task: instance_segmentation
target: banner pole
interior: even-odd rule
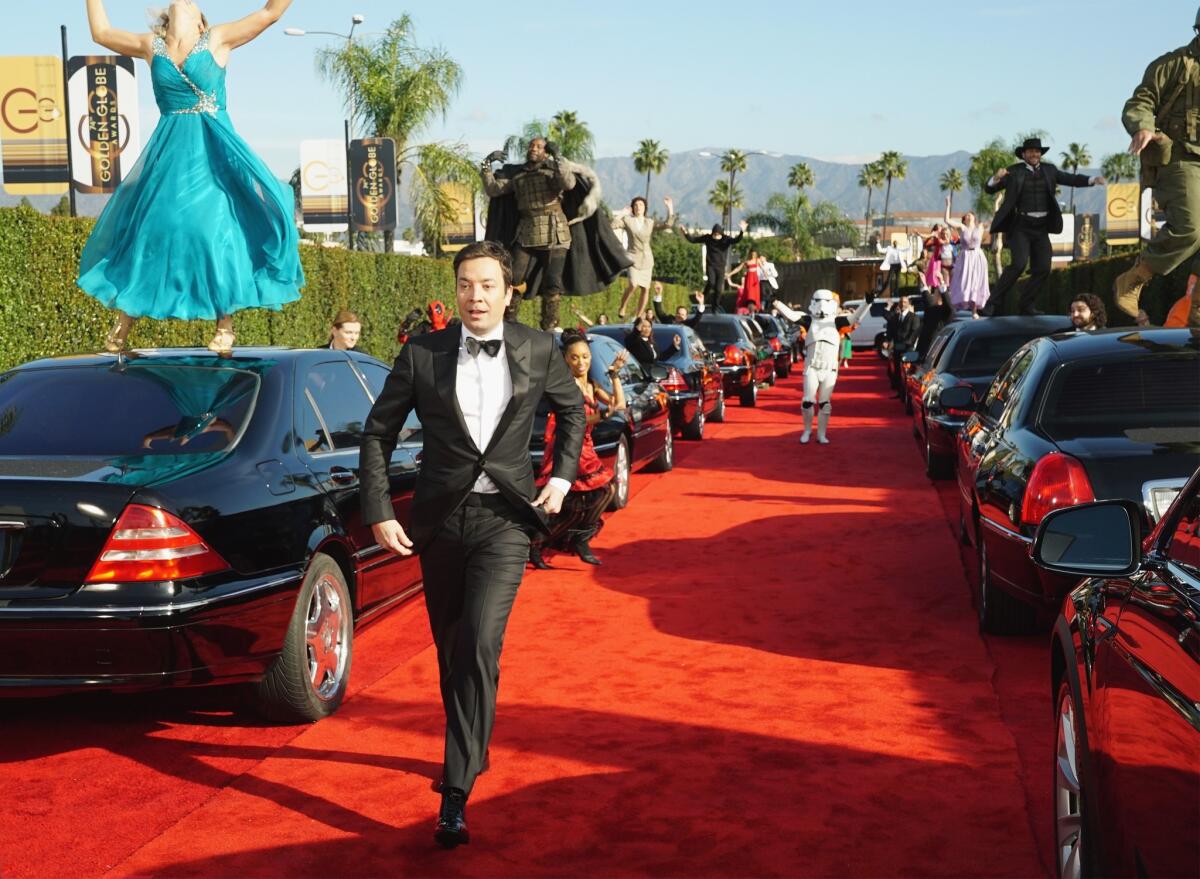
[[[68,56],[67,29],[65,25],[60,25],[63,86],[64,122],[66,133],[67,165],[68,173],[67,189],[70,216],[77,217],[72,153],[72,142],[71,119],[68,77]]]
[[[344,120],[344,134],[346,165],[347,199],[348,243],[348,249],[352,251],[356,249],[355,241],[356,235],[352,202],[352,191],[354,184],[350,151],[350,120]]]

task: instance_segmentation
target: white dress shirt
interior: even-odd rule
[[[471,439],[481,452],[487,448],[512,395],[512,382],[503,337],[503,322],[487,334],[474,337],[482,341],[497,339],[502,341],[501,347],[494,357],[481,350],[474,358],[467,350],[465,341],[471,335],[463,325],[457,362],[456,385],[456,397]],[[499,492],[493,480],[484,472],[476,479],[472,492],[491,494]],[[549,481],[565,495],[572,485],[564,479],[553,478]]]

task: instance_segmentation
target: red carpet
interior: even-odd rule
[[[1016,739],[1049,740],[1049,708],[1033,641],[1004,673],[977,632],[955,540],[876,364],[864,356],[840,379],[828,447],[798,445],[799,376],[763,394],[756,411],[737,408],[699,444],[679,443],[675,473],[635,477],[635,497],[594,543],[602,569],[555,555],[555,571],[531,573],[523,585],[507,635],[491,771],[479,780],[468,811],[474,842],[454,853],[435,850],[430,839],[442,745],[434,660],[421,607],[415,604],[362,634],[356,655],[352,695],[336,717],[308,728],[251,727],[208,692],[0,703],[5,716],[0,775],[11,815],[0,830],[0,876],[13,877],[124,875],[267,876],[1042,876],[1046,871],[1030,828],[1042,821],[1042,747]]]

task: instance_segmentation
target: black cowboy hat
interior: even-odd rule
[[[1048,152],[1048,148],[1042,144],[1040,137],[1032,137],[1026,139],[1022,145],[1015,148],[1015,155],[1019,158],[1023,158],[1023,152],[1028,149],[1036,149],[1044,153]]]

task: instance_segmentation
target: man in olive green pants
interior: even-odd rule
[[[1117,308],[1135,318],[1141,293],[1146,283],[1155,275],[1166,275],[1200,251],[1200,65],[1200,14],[1198,10],[1193,29],[1198,35],[1186,46],[1158,58],[1149,65],[1140,84],[1124,107],[1122,122],[1132,137],[1129,152],[1142,158],[1143,169],[1151,172],[1154,197],[1167,216],[1164,226],[1144,248],[1135,266],[1115,279],[1114,290]],[[1188,326],[1200,327],[1200,294],[1193,296],[1188,316]],[[1200,273],[1200,259],[1192,265],[1193,274]]]

